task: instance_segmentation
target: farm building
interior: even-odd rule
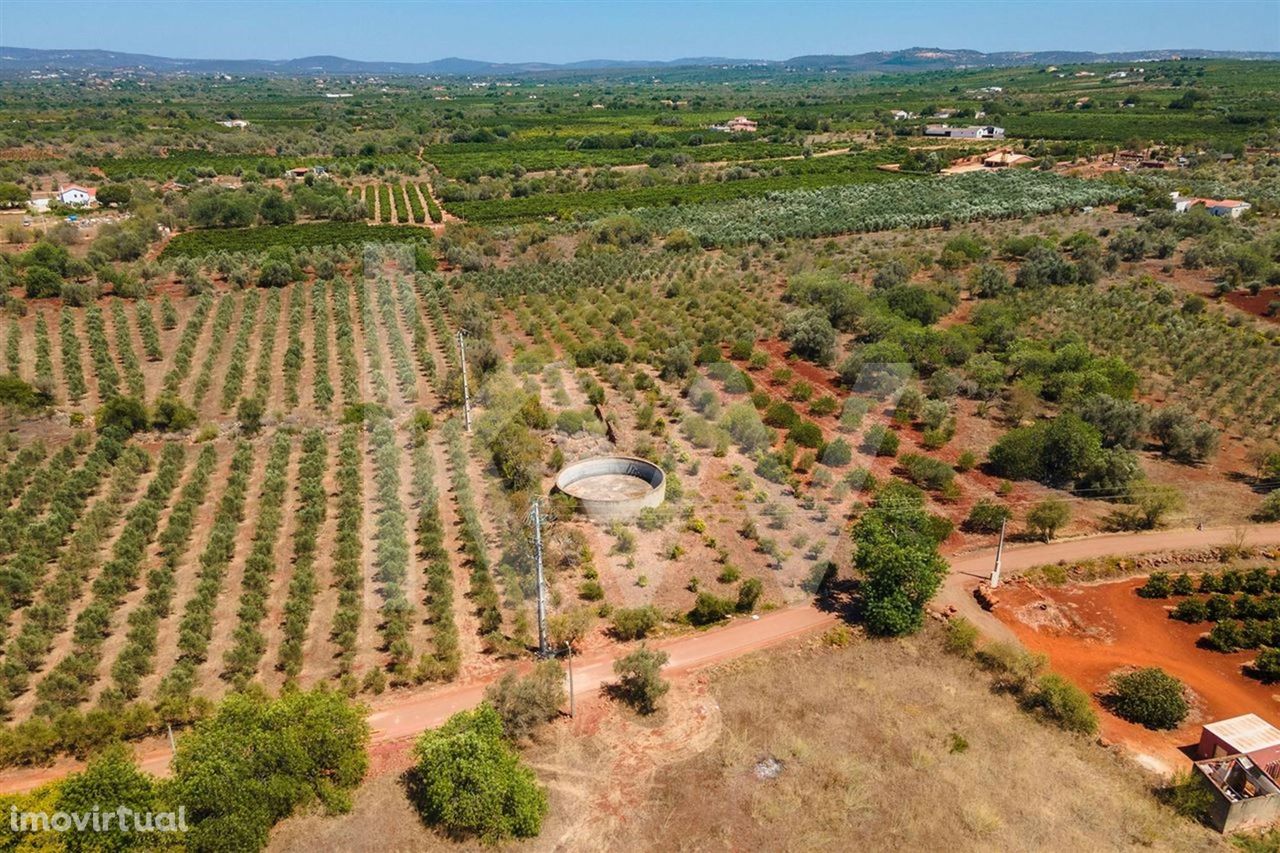
[[[1177,192],[1171,192],[1171,197],[1176,212],[1185,212],[1198,205],[1202,205],[1212,216],[1238,218],[1253,207],[1250,203],[1240,200],[1220,200],[1183,196]]]
[[[925,136],[931,136],[951,138],[967,138],[974,139],[987,138],[1000,139],[1004,138],[1005,132],[1004,128],[993,126],[976,126],[956,127],[943,124],[939,125],[927,125],[924,132]]]
[[[1225,833],[1247,828],[1268,825],[1280,820],[1280,788],[1273,777],[1280,772],[1280,730],[1253,713],[1206,724],[1196,749],[1195,768],[1202,783],[1213,796],[1210,814],[1214,826]]]
[[[1207,759],[1240,754],[1247,755],[1270,772],[1280,772],[1280,730],[1254,714],[1248,714],[1207,724],[1202,729],[1202,735],[1196,751],[1197,759]]]
[[[57,198],[60,203],[71,206],[90,206],[96,198],[96,189],[73,185],[62,186],[58,191]]]
[[[241,119],[232,119],[230,120],[225,120],[217,122],[221,125],[228,128],[245,128],[250,124],[246,121]]]
[[[916,117],[915,114],[899,109],[890,110],[890,114],[895,121],[907,120]]]
[[[1212,796],[1209,817],[1213,825],[1224,834],[1250,828],[1268,826],[1280,819],[1280,787],[1246,755],[1237,755],[1199,761],[1194,764],[1199,780]]]
[[[737,116],[723,124],[712,125],[709,129],[717,131],[731,133],[756,132],[758,128],[757,122],[744,116]]]
[[[987,153],[982,156],[982,165],[986,168],[1005,168],[1033,162],[1033,158],[1027,155],[1016,153],[1009,149],[999,149]]]

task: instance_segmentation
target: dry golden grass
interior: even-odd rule
[[[521,850],[949,850],[1219,850],[1221,838],[1157,805],[1145,774],[1091,741],[1043,725],[988,689],[986,677],[967,662],[944,656],[932,631],[907,641],[853,643],[834,649],[816,637],[719,667],[706,680],[678,683],[655,720],[640,721],[612,706],[588,708],[575,725],[562,719],[525,752],[549,791],[552,809],[539,838],[510,847]],[[357,794],[353,813],[338,819],[307,817],[285,822],[273,837],[272,850],[442,850],[481,849],[446,841],[420,825],[394,774],[371,781]],[[760,780],[753,772],[758,761],[771,755],[784,765],[776,779]]]
[[[940,655],[937,642],[927,636],[900,642],[857,643],[840,649],[795,648],[757,656],[721,669],[711,688],[720,705],[725,730],[712,749],[666,773],[651,794],[643,815],[614,838],[618,849],[695,850],[736,849],[1005,850],[1220,849],[1222,839],[1157,805],[1144,775],[1090,741],[1049,728],[1017,710],[1009,699],[991,694],[984,678],[967,663]],[[766,755],[784,762],[781,774],[774,780],[759,781],[752,769]],[[967,749],[951,751],[957,735],[967,741]]]

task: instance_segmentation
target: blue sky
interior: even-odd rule
[[[852,53],[920,46],[979,49],[984,51],[1066,49],[1108,51],[1178,48],[1280,51],[1280,0],[1075,0],[925,0],[814,2],[584,0],[510,2],[506,0],[319,2],[284,0],[97,0],[0,0],[0,45],[45,48],[97,48],[188,58],[244,58],[281,59],[329,53],[355,59],[417,61],[453,56],[498,61],[570,61],[595,58],[664,60],[690,56],[778,59],[809,53]]]

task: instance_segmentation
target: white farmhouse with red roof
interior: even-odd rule
[[[57,194],[58,201],[64,205],[73,206],[89,206],[96,200],[96,189],[72,184],[60,187]]]

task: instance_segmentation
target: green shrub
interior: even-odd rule
[[[726,618],[735,608],[735,602],[704,591],[698,593],[695,604],[687,616],[692,624],[700,626],[713,624]]]
[[[943,646],[947,652],[963,657],[970,657],[974,654],[978,637],[978,630],[969,620],[962,616],[953,616],[946,624]]]
[[[1150,667],[1118,675],[1112,678],[1107,701],[1108,707],[1121,718],[1154,729],[1176,729],[1187,716],[1189,709],[1183,684],[1159,668]]]
[[[750,613],[754,610],[762,592],[762,582],[757,578],[748,578],[740,584],[738,599],[735,606],[736,610],[741,613]]]
[[[1168,598],[1172,591],[1172,586],[1167,573],[1158,571],[1151,574],[1144,585],[1136,590],[1138,596],[1146,598],[1159,599]]]
[[[613,669],[619,680],[612,688],[613,694],[633,707],[638,713],[649,714],[656,710],[656,703],[671,687],[660,675],[661,668],[668,662],[669,656],[666,652],[652,651],[643,646],[630,654],[614,662]]]
[[[661,623],[662,619],[660,612],[652,605],[635,608],[620,608],[612,612],[612,632],[618,639],[626,641],[644,638]]]
[[[1065,678],[1055,673],[1048,673],[1037,678],[1034,690],[1025,699],[1024,704],[1068,731],[1089,735],[1097,733],[1098,721],[1087,694]]]
[[[1204,600],[1196,598],[1189,598],[1180,602],[1170,614],[1171,618],[1194,624],[1205,621],[1207,617],[1207,607]]]
[[[564,670],[557,660],[543,660],[538,663],[530,674],[522,678],[510,670],[497,682],[489,686],[485,692],[485,699],[494,709],[501,719],[506,736],[514,741],[529,736],[539,727],[557,716],[565,701]]]
[[[410,797],[425,822],[457,838],[476,837],[491,844],[514,837],[523,838],[537,836],[548,809],[547,797],[531,770],[521,764],[518,754],[503,740],[503,722],[497,711],[487,703],[478,708],[453,715],[441,728],[425,731],[414,747],[416,763],[410,782]]]

